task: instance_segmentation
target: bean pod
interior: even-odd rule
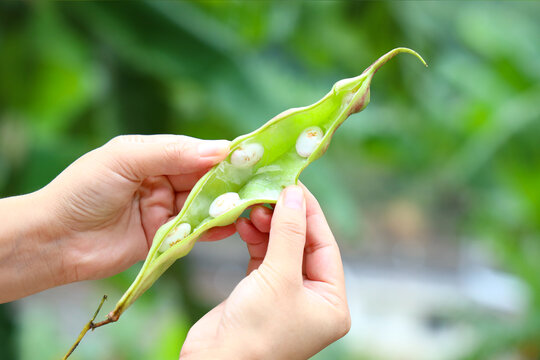
[[[248,206],[263,203],[276,203],[281,190],[289,185],[297,183],[300,173],[312,162],[321,156],[326,150],[335,131],[349,115],[362,111],[370,102],[370,84],[375,73],[386,62],[397,54],[402,52],[413,54],[427,66],[421,56],[414,51],[406,48],[397,48],[382,56],[359,76],[338,81],[322,99],[310,106],[290,109],[276,116],[254,132],[239,137],[232,142],[230,155],[201,178],[193,188],[179,214],[172,220],[161,227],[157,232],[146,260],[137,277],[104,322],[95,325],[97,326],[117,320],[124,310],[129,306],[156,281],[158,277],[178,259],[186,255],[192,248],[199,236],[212,227],[229,225],[234,222]]]

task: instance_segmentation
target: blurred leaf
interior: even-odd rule
[[[302,178],[319,200],[350,261],[364,262],[365,247],[388,236],[384,227],[387,210],[404,199],[429,227],[425,261],[432,260],[428,247],[443,244],[457,253],[469,242],[483,242],[497,258],[494,265],[517,276],[531,291],[531,302],[522,319],[470,318],[478,326],[479,344],[470,357],[490,359],[499,354],[515,354],[534,359],[540,309],[540,191],[539,100],[540,6],[535,2],[345,2],[143,1],[135,2],[0,2],[0,191],[6,196],[38,190],[78,157],[121,133],[176,133],[205,138],[232,138],[255,129],[286,108],[308,105],[322,97],[338,79],[357,75],[383,52],[400,45],[417,49],[429,63],[427,71],[405,55],[395,59],[378,72],[373,83],[369,108],[342,124],[325,156],[307,169]],[[190,290],[190,261],[183,261],[149,292],[122,322],[90,338],[74,358],[175,358],[191,322],[207,309]],[[30,309],[18,318],[17,340],[21,358],[57,356],[55,338],[65,333],[50,326],[51,319],[46,310]],[[317,358],[357,358],[361,356],[346,338],[321,354]],[[131,280],[136,267],[99,285],[121,292]],[[0,330],[11,326],[0,320]]]

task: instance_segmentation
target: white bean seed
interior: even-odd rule
[[[241,146],[232,153],[231,158],[231,162],[233,166],[240,168],[247,168],[252,166],[259,162],[265,152],[263,146],[257,143],[253,143]]]
[[[296,143],[296,150],[298,154],[302,157],[307,158],[313,153],[320,143],[322,139],[324,134],[322,130],[318,126],[314,126],[305,129],[299,136]]]
[[[209,211],[209,215],[215,218],[225,213],[241,203],[241,201],[238,193],[234,192],[229,192],[223,194],[219,196],[214,200],[210,206]]]
[[[188,236],[191,232],[191,225],[188,223],[181,223],[168,234],[162,243],[159,249],[160,252],[164,252],[171,247]]]

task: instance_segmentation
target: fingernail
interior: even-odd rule
[[[286,188],[284,196],[284,203],[286,207],[293,209],[298,209],[302,208],[304,195],[302,189],[298,186],[292,186],[287,188]]]
[[[230,146],[230,142],[226,140],[216,140],[212,141],[205,141],[198,145],[198,152],[201,157],[212,157],[216,156],[223,155],[229,152]]]

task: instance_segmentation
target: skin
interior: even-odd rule
[[[198,321],[190,330],[181,352],[180,359],[306,359],[346,334],[350,328],[350,316],[346,298],[342,263],[338,246],[315,198],[304,188],[290,185],[280,196],[273,215],[268,208],[258,206],[253,209],[249,220],[244,218],[238,219],[237,230],[247,245],[250,256],[246,277],[238,284],[229,297]]]
[[[4,220],[0,235],[0,302],[11,301],[45,289],[75,281],[103,278],[120,272],[146,257],[156,230],[180,210],[190,190],[200,177],[229,153],[229,141],[205,141],[183,136],[164,135],[142,136],[120,136],[101,147],[86,154],[72,164],[46,187],[34,193],[0,200],[0,216]],[[314,197],[304,188],[293,186],[282,192],[274,211],[257,205],[253,208],[250,219],[239,219],[235,226],[247,246],[251,257],[246,278],[241,281],[229,297],[197,322],[190,331],[182,349],[181,358],[294,359],[307,358],[344,335],[350,329],[350,318],[346,300],[342,265],[337,245],[321,210]],[[234,233],[235,225],[210,229],[198,241],[218,240]]]
[[[178,212],[191,188],[201,176],[228,154],[229,141],[204,141],[183,136],[165,135],[139,136],[118,136],[103,146],[84,155],[73,163],[48,185],[35,193],[0,200],[0,215],[3,220],[0,239],[0,302],[11,301],[51,287],[76,281],[104,278],[125,270],[136,262],[145,258],[156,230]],[[234,225],[213,229],[205,234],[202,240],[209,240],[227,237],[235,232]]]

